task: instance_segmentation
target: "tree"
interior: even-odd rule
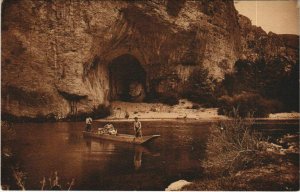
[[[213,95],[214,89],[213,79],[209,78],[209,73],[207,69],[201,65],[201,66],[192,72],[188,79],[185,94],[186,98],[194,102],[201,103],[210,104],[214,104],[215,100],[214,93]]]

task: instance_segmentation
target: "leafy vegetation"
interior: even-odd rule
[[[179,103],[179,97],[175,95],[169,94],[171,95],[162,96],[158,99],[163,103],[171,106],[175,105]]]
[[[202,66],[200,66],[200,67],[193,71],[189,78],[188,79],[186,87],[185,85],[184,97],[185,97],[191,101],[203,104],[207,106],[214,106],[216,103],[216,98],[214,94],[214,84],[213,80],[209,78],[208,71],[207,69]]]
[[[282,108],[282,104],[279,101],[267,99],[263,98],[261,95],[253,93],[245,93],[245,92],[238,95],[235,95],[231,97],[229,96],[223,96],[218,100],[219,106],[218,113],[224,115],[228,116],[233,117],[236,112],[237,112],[240,117],[250,117],[248,116],[255,117],[267,117],[270,113],[278,111]],[[238,109],[238,111],[235,111],[235,109]]]
[[[193,184],[187,186],[183,190],[259,190],[297,190],[299,187],[298,161],[292,163],[294,160],[288,156],[282,156],[271,148],[278,145],[269,142],[268,138],[264,137],[253,129],[253,118],[244,119],[240,117],[237,109],[234,109],[233,118],[230,120],[217,123],[211,126],[211,133],[208,138],[206,149],[206,157],[202,163],[204,170],[204,174],[202,178],[193,182]]]
[[[240,116],[244,117],[251,113],[255,117],[267,117],[269,113],[285,111],[299,111],[299,75],[299,66],[298,61],[296,64],[292,64],[288,61],[282,58],[276,58],[268,62],[263,59],[257,60],[256,62],[252,62],[245,60],[238,60],[235,64],[235,72],[225,75],[225,79],[221,83],[218,89],[220,97],[218,101],[219,108],[219,114],[222,114],[232,116],[233,108],[239,108]]]
[[[179,100],[180,98],[177,93],[171,92],[171,91],[167,93],[162,95],[162,94],[155,93],[155,92],[148,95],[145,102],[152,103],[158,102],[166,104],[172,106],[178,104],[179,104]]]
[[[88,113],[77,113],[68,116],[67,119],[71,121],[78,121],[85,120],[85,118],[90,117],[94,118],[92,119],[103,118],[109,116],[111,114],[110,109],[109,107],[101,104],[97,106],[94,106],[92,112]]]
[[[263,58],[253,62],[246,60],[239,60],[235,63],[234,72],[225,74],[224,80],[220,82],[217,82],[210,78],[207,69],[201,65],[192,72],[186,83],[183,96],[193,102],[198,103],[205,107],[219,107],[219,114],[230,116],[232,116],[233,108],[238,108],[239,114],[241,117],[245,117],[250,114],[255,117],[267,117],[269,113],[288,111],[299,111],[299,75],[299,63],[294,64],[284,58],[276,58],[267,62]]]
[[[108,107],[104,105],[98,105],[98,106],[93,108],[93,110],[92,114],[91,114],[94,119],[98,118],[102,118],[106,117],[110,115],[110,111],[109,107]]]
[[[228,174],[244,169],[248,168],[252,165],[258,160],[257,157],[261,151],[260,142],[263,139],[261,135],[252,129],[253,121],[252,119],[247,120],[243,119],[238,115],[238,111],[234,109],[234,116],[233,120],[221,122],[211,127],[211,133],[207,143],[207,159],[203,163],[203,165],[206,169],[209,174],[214,175],[224,175]]]

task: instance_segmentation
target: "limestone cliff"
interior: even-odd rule
[[[291,65],[296,64],[297,60],[299,57],[299,35],[290,35],[286,34],[280,35],[270,32],[268,34],[260,27],[253,26],[250,20],[246,16],[239,15],[239,21],[241,32],[241,44],[242,46],[241,59],[246,59],[252,61],[254,61],[260,58],[264,58],[267,62],[275,58],[278,58],[285,62],[287,65]]]
[[[288,44],[288,37],[280,37],[274,34],[267,35],[263,30],[257,30],[245,19],[241,19],[234,7],[233,1],[216,0],[212,1],[188,1],[184,0],[176,1],[169,0],[129,1],[106,1],[88,0],[84,1],[64,0],[41,1],[31,0],[5,0],[2,5],[2,66],[1,83],[2,91],[2,112],[14,115],[31,117],[53,115],[57,118],[62,118],[75,113],[87,113],[101,105],[107,106],[111,100],[122,98],[133,95],[137,97],[137,101],[141,101],[145,93],[156,92],[162,95],[169,92],[181,92],[182,87],[192,71],[200,66],[208,68],[211,76],[216,79],[222,79],[224,73],[232,70],[235,61],[242,57],[251,57],[256,54],[261,54],[271,58],[276,48],[278,55],[283,48],[286,57],[292,60],[298,55]],[[260,46],[262,53],[258,53],[251,45],[257,38],[262,40]],[[273,38],[281,39],[279,44],[273,44]],[[263,43],[266,36],[268,48]],[[139,89],[132,91],[132,84]]]

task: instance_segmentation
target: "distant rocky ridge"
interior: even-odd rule
[[[239,21],[241,32],[241,40],[242,50],[240,58],[249,60],[254,61],[260,58],[264,58],[267,62],[277,57],[280,58],[285,59],[286,62],[290,64],[295,64],[298,58],[299,54],[299,35],[284,34],[280,34],[280,35],[270,32],[267,34],[261,27],[257,27],[251,24],[250,19],[242,15],[239,15]]]
[[[125,94],[132,80],[142,85],[143,89],[138,86],[141,92],[151,93],[156,92],[162,95],[172,92],[181,92],[185,83],[192,71],[200,67],[208,68],[210,76],[218,81],[222,80],[225,73],[232,71],[235,62],[239,59],[253,60],[262,57],[268,60],[278,57],[282,58],[289,65],[295,64],[298,57],[298,35],[279,35],[272,33],[268,34],[260,28],[252,25],[249,19],[238,14],[232,1],[188,1],[184,0],[176,1],[167,0],[135,1],[98,1],[94,0],[80,1],[73,1],[55,0],[51,1],[19,0],[10,1],[5,0],[2,5],[2,72],[1,76],[2,100],[2,114],[9,114],[14,116],[37,117],[53,116],[57,119],[64,118],[75,113],[81,114],[91,112],[100,105],[108,106],[109,102]],[[126,63],[130,60],[136,63],[129,68]],[[120,78],[117,71],[124,71],[124,77]],[[134,77],[136,74],[146,74],[140,77]],[[111,66],[115,66],[116,70],[112,70]],[[140,95],[135,90],[135,95]]]

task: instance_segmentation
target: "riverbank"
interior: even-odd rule
[[[287,191],[298,190],[299,186],[297,183],[299,180],[298,166],[290,162],[282,162],[278,164],[273,163],[268,165],[254,167],[254,168],[242,171],[239,172],[232,176],[228,176],[216,178],[206,178],[196,181],[190,182],[183,180],[178,181],[170,184],[166,190],[167,191],[219,191],[224,190],[229,191],[233,190],[234,191],[255,191],[259,190],[264,191]]]
[[[191,181],[192,183],[180,189],[185,190],[201,191],[208,190],[223,190],[228,191],[232,190],[249,191],[274,191],[299,190],[299,133],[289,134],[283,135],[279,138],[271,140],[253,132],[248,131],[249,127],[252,126],[252,121],[248,122],[242,119],[236,119],[231,123],[223,122],[219,125],[212,126],[206,147],[207,158],[202,162],[204,176],[202,178]]]
[[[287,135],[280,139],[281,145],[270,143],[266,143],[268,147],[266,149],[256,156],[255,160],[251,160],[250,168],[243,169],[233,174],[229,174],[216,176],[213,177],[207,176],[199,180],[194,180],[188,185],[182,187],[181,190],[195,191],[202,190],[200,191],[209,190],[224,190],[228,191],[232,190],[249,191],[290,191],[299,190],[299,141],[298,139],[299,135],[295,135],[291,136]],[[285,145],[290,147],[283,148],[284,144]]]
[[[217,108],[202,108],[199,104],[194,104],[187,100],[180,100],[178,105],[171,106],[160,103],[132,103],[116,101],[111,103],[111,115],[106,119],[131,119],[135,117],[142,119],[189,119],[215,119],[219,120],[228,118],[226,116],[218,115]]]
[[[258,166],[247,170],[241,171],[232,176],[228,176],[212,179],[207,178],[202,180],[195,181],[191,184],[184,187],[180,190],[196,191],[199,190],[203,191],[208,190],[235,190],[235,191],[239,190],[243,191],[247,190],[254,191],[260,190],[265,191],[288,191],[299,190],[299,175],[298,171],[300,167],[290,162],[283,162],[276,164],[271,164],[263,166]]]
[[[171,106],[160,103],[133,103],[117,101],[111,103],[111,115],[103,119],[98,119],[95,121],[132,121],[133,117],[137,117],[145,121],[162,121],[186,119],[190,120],[207,121],[211,121],[228,120],[229,118],[223,115],[218,115],[218,108],[204,108],[187,100],[181,99],[177,105]],[[282,113],[270,114],[268,118],[255,118],[261,120],[293,120],[300,119],[300,113],[293,112],[291,113]]]
[[[45,116],[32,117],[20,116],[16,116],[8,114],[2,113],[1,116],[2,120],[13,122],[34,122],[41,123],[45,122],[70,121],[84,121],[86,117],[90,116],[93,117],[94,121],[103,122],[112,121],[110,122],[127,121],[132,121],[136,117],[144,121],[159,121],[190,120],[202,122],[205,121],[213,122],[214,121],[228,120],[232,119],[223,115],[218,115],[218,108],[205,108],[198,104],[193,103],[185,99],[181,99],[177,105],[172,106],[161,103],[137,103],[117,101],[111,102],[110,106],[105,108],[101,116],[106,118],[98,118],[98,119],[94,117],[95,113],[93,114],[79,114],[76,116],[72,116],[60,118],[52,114]],[[288,112],[284,113],[278,113],[270,114],[268,118],[255,118],[255,120],[264,120],[262,121],[271,120],[277,121],[292,120],[300,120],[300,113],[296,112]],[[99,117],[99,113],[96,113],[98,117]],[[111,114],[108,116],[106,115]]]

